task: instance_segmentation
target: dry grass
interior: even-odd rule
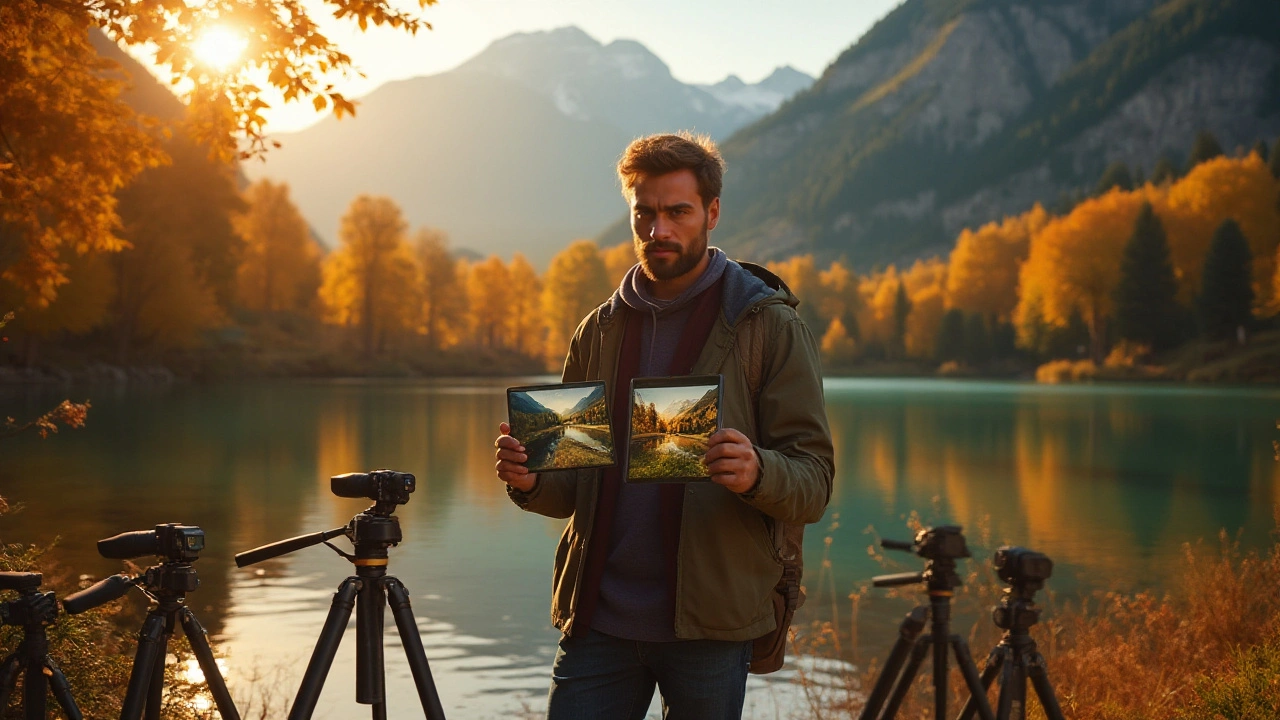
[[[1032,633],[1047,661],[1049,676],[1066,717],[1078,720],[1273,720],[1280,716],[1280,535],[1269,549],[1245,551],[1224,532],[1217,547],[1185,546],[1182,570],[1164,594],[1097,592],[1084,599],[1048,607]],[[803,670],[796,674],[808,703],[803,715],[815,718],[856,718],[878,673],[877,661],[858,660],[856,617],[865,589],[852,594],[843,620],[822,622],[798,634],[794,646],[802,668],[815,666],[811,658],[843,659],[842,670],[827,675]],[[970,574],[955,603],[993,606],[1003,588],[984,563],[974,563],[982,568]],[[925,662],[899,718],[932,718],[930,663]],[[982,616],[968,635],[978,666],[983,665],[986,651],[998,640],[998,630]],[[950,677],[952,711],[956,714],[968,693],[957,670]],[[1028,718],[1044,718],[1039,702],[1029,699]],[[818,593],[824,598],[825,573],[820,573]],[[955,623],[952,630],[964,634],[963,624]]]

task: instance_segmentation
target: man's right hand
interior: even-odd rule
[[[530,472],[524,464],[528,459],[524,446],[515,438],[510,435],[511,427],[504,422],[500,424],[500,434],[495,441],[496,470],[498,478],[517,490],[524,492],[530,492],[537,483],[538,475]]]

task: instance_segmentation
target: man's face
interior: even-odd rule
[[[661,283],[678,280],[702,271],[707,255],[709,233],[718,222],[719,198],[715,199],[704,209],[693,172],[687,169],[661,175],[641,175],[635,185],[631,201],[631,222],[636,257],[647,277],[652,281]]]

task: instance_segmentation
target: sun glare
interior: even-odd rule
[[[228,28],[221,26],[215,26],[204,30],[196,40],[192,48],[196,58],[206,65],[220,72],[228,69],[236,62],[247,47],[247,40],[240,34]]]

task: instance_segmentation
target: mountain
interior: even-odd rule
[[[683,412],[695,404],[695,400],[686,399],[682,399],[673,402],[666,408],[660,412],[661,416],[665,418],[673,417]]]
[[[567,417],[583,411],[595,404],[604,402],[604,389],[602,386],[596,388],[588,395],[581,400],[567,412],[563,414]]]
[[[330,117],[303,131],[277,136],[283,147],[247,169],[252,176],[287,181],[302,212],[332,247],[338,241],[340,216],[358,193],[386,194],[398,201],[411,225],[429,225],[449,232],[454,246],[507,256],[518,250],[540,266],[574,238],[596,235],[624,209],[613,168],[624,146],[638,134],[691,128],[721,138],[773,109],[761,103],[739,104],[673,78],[665,64],[638,42],[617,39],[606,46],[575,27],[543,32],[521,33],[504,38],[450,72],[384,84],[362,99],[356,117],[342,122]],[[785,70],[758,86],[758,95],[780,98],[804,79]]]
[[[735,75],[731,75],[721,82],[711,85],[698,85],[722,103],[758,110],[762,114],[773,112],[786,100],[811,86],[815,78],[788,66],[776,68],[768,77],[753,85],[747,84]]]
[[[1210,129],[1228,150],[1280,135],[1280,2],[1273,0],[1055,0],[1033,3],[1016,0],[906,0],[832,63],[812,87],[721,144],[729,167],[724,187],[725,207],[713,241],[738,256],[761,260],[812,252],[821,263],[844,256],[861,270],[949,251],[959,231],[1093,188],[1106,165],[1117,160],[1149,172],[1162,154],[1183,162],[1198,130]],[[621,222],[600,239],[604,244],[630,238]]]
[[[554,416],[559,417],[552,411],[525,393],[511,393],[509,397],[510,408],[514,411],[534,415],[549,413]]]

